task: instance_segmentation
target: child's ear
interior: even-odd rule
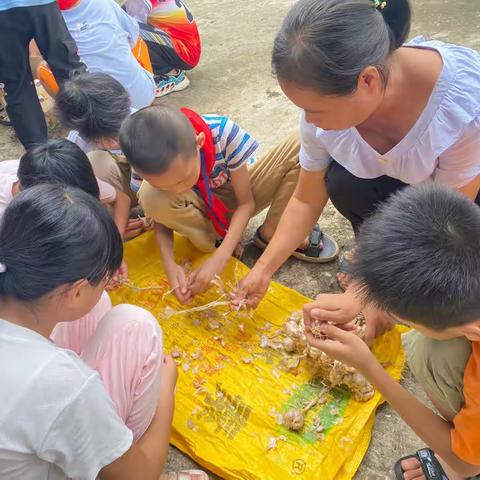
[[[197,147],[200,149],[204,146],[206,137],[205,136],[204,132],[200,132],[197,136],[196,134],[196,139]]]
[[[474,321],[463,326],[463,328],[464,334],[467,339],[471,341],[480,341],[480,319],[475,321]]]

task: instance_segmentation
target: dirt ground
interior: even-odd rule
[[[264,0],[260,2],[252,0],[190,0],[188,4],[197,20],[202,37],[203,55],[199,67],[189,74],[191,85],[188,90],[168,96],[165,101],[192,108],[204,113],[223,113],[235,120],[261,142],[263,153],[272,147],[298,126],[299,111],[283,95],[271,74],[269,58],[273,39],[277,29],[293,0]],[[421,34],[480,49],[480,0],[414,0],[414,35]],[[422,443],[387,405],[379,409],[369,450],[355,478],[359,480],[376,480],[392,478],[391,467],[398,458],[421,447]],[[320,292],[336,291],[335,273],[336,263],[321,267],[290,260],[278,272],[275,279],[311,297]],[[321,217],[321,225],[342,247],[352,239],[350,226],[330,204]],[[0,125],[0,160],[18,158],[22,150],[11,129]],[[192,467],[193,463],[173,447],[170,453],[167,470],[178,470]],[[407,371],[403,381],[404,385],[421,398],[425,398],[421,390]],[[260,252],[251,243],[246,250],[245,262],[251,267]],[[244,238],[249,241],[260,218],[252,221]],[[54,129],[52,135],[60,135],[62,130]],[[317,479],[323,478],[320,471]]]

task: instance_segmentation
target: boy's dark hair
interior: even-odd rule
[[[36,146],[29,150],[21,157],[17,173],[21,190],[43,183],[66,185],[79,188],[84,191],[99,199],[99,185],[87,155],[75,144],[65,139],[50,139],[46,143]]]
[[[84,140],[91,141],[104,137],[111,138],[117,138],[122,121],[130,114],[130,96],[121,83],[109,75],[102,73],[82,73],[63,83],[55,99],[56,110],[60,123],[67,128],[74,129],[78,131]]]
[[[324,94],[341,95],[352,93],[356,88],[359,75],[367,67],[371,65],[377,68],[385,84],[388,78],[387,57],[405,42],[409,34],[411,18],[411,8],[408,0],[388,0],[382,4],[383,8],[375,8],[374,0],[299,0],[291,9],[284,20],[274,42],[272,57],[273,71],[280,80],[293,83],[305,88],[312,88]]]
[[[422,186],[408,187],[393,196],[381,205],[376,213],[362,225],[355,252],[353,276],[358,282],[367,302],[372,302],[382,309],[391,312],[400,318],[437,330],[465,324],[480,319],[480,208],[459,192],[437,184],[432,183]]]
[[[0,295],[23,301],[35,301],[62,285],[85,279],[95,286],[118,269],[121,263],[123,252],[122,240],[115,224],[106,209],[90,195],[78,189],[64,186],[43,184],[22,191],[14,198],[5,211],[0,224],[0,261],[7,268],[0,276]]]
[[[167,171],[173,161],[180,156],[186,159],[196,154],[196,136],[192,125],[185,115],[177,108],[165,105],[158,105],[143,108],[126,118],[122,125],[120,133],[120,145],[130,165],[141,173],[154,174],[161,174]]]

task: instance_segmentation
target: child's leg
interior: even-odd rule
[[[451,340],[439,341],[425,336],[414,330],[402,336],[402,341],[410,369],[422,386],[438,410],[446,419],[451,421],[464,404],[463,387],[463,379],[465,368],[471,354],[471,343],[465,338],[456,338]]]
[[[192,190],[182,194],[174,194],[156,189],[144,181],[138,193],[139,203],[145,212],[146,216],[152,218],[156,222],[165,226],[185,236],[200,250],[204,252],[210,252],[214,250],[218,236],[210,220],[205,213],[205,207],[203,199]]]
[[[95,332],[98,325],[102,319],[112,308],[111,300],[107,293],[103,292],[102,296],[96,306],[85,316],[75,321],[69,322],[62,322],[56,325],[50,337],[54,343],[63,348],[69,349],[80,355],[83,350]]]
[[[300,170],[299,160],[300,140],[298,133],[294,133],[263,157],[255,162],[250,169],[250,179],[256,203],[256,211],[259,212],[269,206],[269,210],[262,226],[262,233],[266,239],[270,239],[273,235],[283,212],[292,195],[297,183]]]
[[[113,307],[100,322],[94,334],[82,352],[81,357],[90,367],[99,373],[113,401],[120,416],[131,430],[135,441],[141,437],[151,423],[157,407],[161,375],[161,368],[163,359],[162,350],[162,332],[156,320],[151,313],[137,306],[123,304]]]
[[[201,52],[200,39],[197,27],[192,15],[182,1],[176,0],[169,0],[157,3],[148,17],[148,24],[140,22],[140,35],[147,43],[155,75],[162,75],[170,72],[175,69],[190,70],[198,64]]]

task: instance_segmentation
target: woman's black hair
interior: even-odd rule
[[[98,72],[99,73],[82,73],[63,83],[55,99],[56,112],[60,122],[64,127],[77,130],[86,141],[94,141],[100,138],[117,138],[122,121],[130,114],[131,105],[129,95],[121,83],[107,74]]]
[[[66,185],[79,188],[84,191],[99,199],[99,189],[98,182],[94,174],[93,169],[87,156],[77,145],[65,139],[50,139],[46,143],[36,146],[29,150],[21,157],[17,173],[21,190],[43,183],[48,183]]]
[[[368,66],[376,66],[385,84],[388,78],[388,68],[386,62],[389,55],[406,41],[410,30],[411,8],[408,0],[388,0],[376,2],[369,0],[300,0],[292,8],[283,22],[274,42],[272,57],[273,70],[279,80],[293,83],[304,88],[311,88],[327,95],[345,95],[355,91],[360,73]]]
[[[42,184],[22,191],[14,198],[5,211],[0,223],[0,262],[6,271],[0,273],[0,295],[22,301],[36,301],[60,286],[85,279],[95,286],[118,269],[122,261],[123,251],[122,241],[117,228],[108,212],[90,195],[78,189],[66,186]]]

